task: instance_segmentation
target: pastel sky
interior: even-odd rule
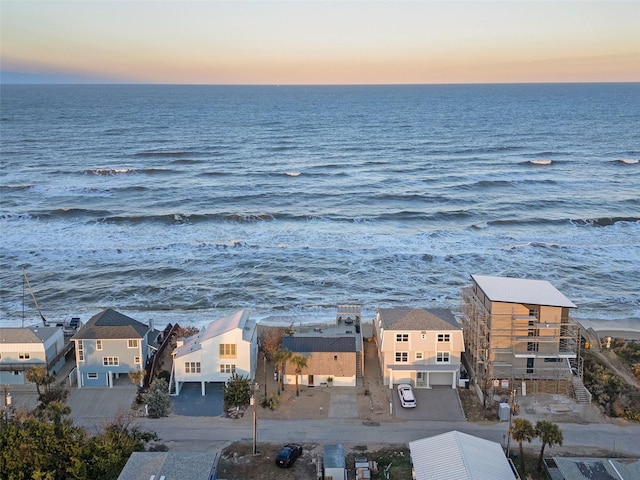
[[[640,1],[547,1],[543,2],[509,1],[276,1],[62,1],[0,0],[0,66],[3,83],[12,78],[54,78],[85,82],[220,84],[370,84],[640,81]]]

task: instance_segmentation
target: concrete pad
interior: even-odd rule
[[[455,421],[464,421],[464,416],[457,390],[446,386],[435,386],[430,389],[413,388],[417,406],[409,409],[402,408],[398,396],[397,391],[394,387],[393,400],[394,411],[397,418],[404,420]]]
[[[111,419],[123,414],[129,415],[138,388],[132,384],[130,385],[111,388],[99,388],[93,387],[75,388],[71,389],[71,393],[67,401],[67,405],[71,408],[71,417],[75,419],[79,418],[87,420],[92,419],[99,421],[102,419]]]
[[[330,392],[331,396],[330,400],[328,416],[331,418],[358,418],[358,408],[356,394],[356,389],[352,387],[331,387]]]
[[[200,383],[185,383],[181,388],[180,395],[171,397],[173,402],[173,412],[175,415],[190,416],[222,416],[224,399],[223,396],[223,383],[205,383],[205,396],[202,395]]]

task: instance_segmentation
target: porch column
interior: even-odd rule
[[[82,376],[80,368],[76,368],[77,386],[78,388],[82,388]]]
[[[393,389],[393,370],[391,369],[389,369],[389,389]]]
[[[427,389],[431,389],[432,388],[430,384],[430,371],[425,372],[427,373],[427,383],[426,387]]]
[[[203,381],[201,381],[201,395],[204,396],[205,396],[206,387],[205,386],[205,382]]]
[[[452,373],[452,389],[455,389],[457,386],[457,379],[458,375],[456,374],[459,372],[455,371],[453,372]]]

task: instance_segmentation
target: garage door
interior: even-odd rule
[[[452,373],[443,373],[437,372],[439,373],[431,373],[429,377],[430,382],[430,386],[439,385],[451,386],[452,382]]]

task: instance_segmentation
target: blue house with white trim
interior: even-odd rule
[[[108,308],[90,319],[71,339],[75,344],[77,379],[77,388],[88,387],[113,387],[115,383],[123,374],[129,384],[128,372],[144,370],[147,360],[157,351],[156,340],[160,332],[154,329],[152,323],[147,325],[131,318],[112,309]]]

